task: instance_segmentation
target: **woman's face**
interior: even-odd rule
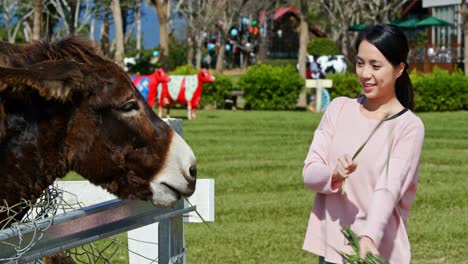
[[[369,99],[388,99],[395,96],[395,84],[396,80],[402,73],[404,69],[404,63],[400,63],[397,67],[393,66],[375,46],[364,39],[359,45],[356,64],[356,73],[360,81],[365,96]]]

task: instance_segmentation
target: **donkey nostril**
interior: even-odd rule
[[[196,178],[197,174],[197,170],[196,165],[192,165],[189,169],[189,172],[191,177]]]

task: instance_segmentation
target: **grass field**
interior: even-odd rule
[[[192,147],[197,157],[200,178],[215,178],[216,217],[210,228],[202,224],[186,224],[187,263],[317,263],[316,257],[301,250],[304,235],[314,196],[313,192],[304,188],[301,175],[303,164],[314,130],[320,120],[321,114],[305,112],[207,111],[200,111],[197,120],[184,122],[184,138]],[[468,263],[468,112],[419,114],[426,126],[426,135],[420,168],[421,172],[417,197],[409,218],[409,234],[413,253],[412,263]],[[172,113],[179,117],[185,116],[185,111],[177,110]]]
[[[184,122],[184,136],[197,155],[200,178],[214,178],[216,182],[216,219],[211,229],[199,224],[186,224],[188,263],[317,263],[316,257],[301,250],[304,235],[314,195],[311,191],[304,188],[301,175],[304,159],[311,141],[313,132],[319,121],[320,114],[304,112],[286,112],[204,111],[199,114],[199,118],[192,122]],[[426,125],[426,136],[423,150],[418,194],[409,219],[409,234],[412,245],[413,263],[468,263],[468,112],[419,114]]]

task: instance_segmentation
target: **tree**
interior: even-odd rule
[[[307,47],[308,41],[309,39],[307,17],[308,7],[307,0],[300,0],[300,8],[301,12],[299,14],[300,19],[299,34],[299,47],[298,56],[299,74],[306,80],[306,69]],[[307,93],[304,87],[299,96],[297,104],[300,106],[305,107],[307,104],[307,98]]]
[[[464,70],[465,76],[468,76],[468,4],[466,0],[464,0],[461,7],[461,11],[460,11],[463,17],[463,21],[464,39],[464,57],[463,55],[464,61]]]
[[[16,38],[19,31],[24,21],[30,17],[34,12],[33,8],[30,1],[6,0],[4,0],[1,4],[3,19],[3,23],[7,33],[8,42],[15,43]]]
[[[189,51],[188,61],[191,66],[193,62],[192,56],[195,56],[195,66],[197,69],[201,68],[202,46],[206,36],[206,32],[216,29],[212,26],[215,24],[218,18],[216,13],[212,12],[216,0],[179,0],[173,9],[185,19],[187,27],[187,34],[189,45],[189,47],[192,46]]]
[[[53,18],[63,23],[63,31],[61,31],[62,35],[74,34],[80,32],[88,26],[92,18],[97,12],[97,6],[94,2],[90,1],[86,1],[82,2],[78,0],[48,0],[49,4],[54,8],[54,12],[49,12],[49,15]]]
[[[142,29],[141,12],[142,0],[136,0],[135,7],[135,18],[137,31],[136,36],[136,47],[137,53],[136,57],[139,58],[141,54],[142,46]]]
[[[115,37],[116,49],[114,60],[119,66],[124,67],[124,35],[122,19],[122,14],[119,0],[112,0],[111,5],[112,13],[114,20]]]
[[[307,0],[300,0],[300,9],[301,11],[299,15],[300,19],[299,42],[298,63],[299,67],[299,71],[300,75],[304,78],[306,78],[306,68],[307,46],[309,37],[308,30],[307,15],[308,7]]]
[[[395,18],[400,11],[403,5],[409,1],[407,0],[373,0],[375,1],[359,0],[354,1],[346,0],[320,0],[321,7],[327,15],[330,20],[331,25],[329,32],[333,41],[337,44],[343,54],[348,56],[349,47],[352,47],[352,41],[357,36],[349,34],[348,29],[349,25],[365,22],[373,24],[378,23],[385,23],[389,22],[391,18]]]
[[[361,0],[356,2],[360,11],[359,14],[362,20],[361,21],[375,22],[384,23],[389,22],[399,15],[401,13],[402,7],[410,0],[381,0],[367,1]]]
[[[219,19],[216,24],[220,32],[219,37],[219,47],[216,65],[216,71],[221,73],[224,69],[224,64],[225,46],[229,31],[235,22],[240,16],[241,11],[248,1],[249,0],[222,0],[215,2],[213,9],[214,13]]]
[[[159,55],[161,63],[162,68],[169,71],[169,45],[168,22],[168,10],[169,0],[150,0],[151,4],[156,7],[157,14],[158,14],[160,34],[160,46]]]
[[[33,30],[32,39],[35,40],[39,40],[41,37],[41,28],[42,8],[42,0],[34,0],[34,13]]]
[[[232,24],[226,29],[228,30],[233,26],[235,22],[244,17],[247,17],[257,21],[257,25],[261,28],[253,39],[257,48],[258,46],[258,51],[255,55],[256,59],[265,60],[271,36],[268,27],[268,17],[272,17],[273,13],[279,6],[288,4],[289,6],[291,1],[279,0],[246,0],[244,1],[233,1],[233,5],[241,7],[235,12],[231,12],[232,20]],[[244,45],[248,40],[247,34],[241,42],[238,47],[246,56],[247,59],[254,50],[254,45],[249,45],[251,46]],[[248,64],[246,59],[241,67],[247,67]],[[224,47],[224,43],[220,43],[220,52]],[[228,33],[227,31],[222,35],[228,38]],[[220,63],[220,57],[216,63]]]

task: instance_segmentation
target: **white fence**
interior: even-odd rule
[[[306,88],[315,88],[315,111],[320,112],[324,110],[324,100],[323,96],[324,88],[332,88],[333,83],[332,80],[328,79],[307,79],[306,82]],[[327,98],[328,102],[325,102],[327,106],[331,98]]]

